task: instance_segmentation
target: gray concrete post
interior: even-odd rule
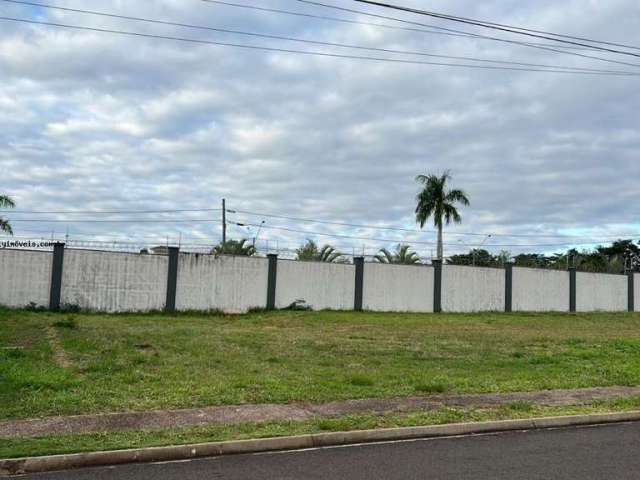
[[[179,247],[168,247],[168,251],[169,259],[168,263],[167,284],[165,308],[165,312],[175,312],[176,306],[177,281],[178,273]]]
[[[628,275],[628,312],[635,312],[635,300],[634,296],[635,292],[635,273],[631,271]]]
[[[362,311],[363,307],[363,291],[364,269],[364,257],[354,257],[355,277],[354,310],[357,311]]]
[[[442,311],[442,266],[443,268],[442,260],[436,259],[432,261],[434,272],[434,288],[433,309],[436,314]]]
[[[50,286],[50,293],[49,306],[50,310],[56,311],[60,309],[61,295],[64,255],[65,243],[56,243],[54,246],[52,261],[51,279]]]
[[[267,310],[274,310],[275,308],[276,293],[277,275],[277,268],[278,254],[267,254],[268,262],[267,292],[266,307]]]
[[[505,312],[512,312],[513,278],[513,263],[509,262],[505,264]]]
[[[576,267],[570,267],[569,270],[570,279],[569,304],[569,308],[570,312],[576,312],[577,283],[577,271]]]

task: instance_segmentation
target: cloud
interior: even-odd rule
[[[449,232],[544,234],[575,231],[597,241],[608,235],[640,230],[639,219],[632,206],[637,194],[640,90],[636,78],[484,70],[339,59],[209,46],[2,22],[0,33],[0,70],[4,82],[0,95],[0,191],[14,196],[21,210],[216,208],[224,195],[230,208],[355,223],[412,227],[416,174],[452,169],[455,185],[467,190],[473,205],[463,210],[464,225],[452,227]],[[614,69],[632,68],[502,43],[298,17],[192,2],[161,0],[145,6],[112,0],[101,2],[100,11],[368,46],[525,62]],[[534,6],[507,0],[469,7],[468,2],[435,2],[433,10],[640,45],[631,12],[639,6],[622,0],[600,3],[543,1]],[[82,15],[9,6],[7,15],[100,27],[212,40],[328,52],[355,53],[344,48],[313,46]],[[68,222],[70,232],[96,232],[96,239],[118,238],[144,241],[181,235],[216,242],[220,226],[214,223],[91,224]],[[284,245],[294,245],[314,236],[268,228],[282,226],[295,229],[401,240],[401,233],[269,219],[260,237]],[[392,22],[273,0],[266,6],[378,23]],[[495,251],[503,244],[546,244],[561,241],[542,237],[497,237],[486,243]],[[66,230],[67,224],[16,222],[16,232]],[[378,248],[384,242],[337,238],[332,241],[348,248]],[[462,250],[480,237],[448,235],[449,252]],[[355,6],[359,9],[441,25],[437,20]],[[212,214],[185,213],[161,218],[213,220]],[[239,222],[259,223],[263,218],[237,214],[229,216]],[[257,228],[233,227],[230,234],[254,236]],[[434,241],[433,230],[406,239]],[[510,250],[554,250],[554,246],[522,247]],[[94,9],[92,2],[80,0],[73,7]],[[432,247],[416,244],[426,256]],[[360,55],[392,56],[359,50]],[[405,4],[421,7],[421,2],[405,0]],[[471,29],[467,26],[445,24],[450,28]],[[597,55],[633,61],[630,57]],[[63,215],[37,216],[64,219]]]

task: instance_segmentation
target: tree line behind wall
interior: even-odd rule
[[[570,249],[564,252],[548,255],[537,253],[523,253],[513,256],[507,250],[494,255],[483,249],[472,249],[468,253],[450,256],[447,260],[448,265],[471,265],[489,267],[500,267],[510,260],[514,262],[515,266],[535,268],[544,268],[564,270],[570,267],[575,267],[580,271],[600,273],[624,273],[632,271],[640,272],[640,247],[632,240],[616,240],[609,246],[599,246],[592,250],[584,250]]]
[[[510,260],[518,267],[542,268],[564,270],[574,266],[581,271],[601,273],[626,273],[630,271],[640,272],[640,247],[631,240],[618,240],[607,246],[599,246],[592,250],[583,250],[571,249],[564,252],[548,255],[537,253],[523,253],[513,256],[507,251],[502,251],[495,255],[484,249],[472,249],[468,253],[453,255],[445,259],[448,265],[463,265],[485,267],[501,267]],[[334,263],[350,263],[350,258],[328,244],[321,247],[310,239],[295,251],[296,259],[302,261],[314,261]],[[421,258],[405,244],[398,244],[394,250],[381,249],[373,258],[374,262],[396,264],[421,264]],[[226,246],[220,245],[213,249],[212,254],[256,255],[256,249],[246,240],[229,240]]]

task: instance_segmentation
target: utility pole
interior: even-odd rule
[[[223,250],[226,244],[226,201],[223,197],[222,202],[222,242]]]

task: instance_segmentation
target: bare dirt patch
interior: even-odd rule
[[[506,405],[516,402],[528,402],[542,406],[586,405],[598,400],[609,400],[623,397],[640,395],[640,387],[599,387],[573,390],[555,390],[500,394],[445,395],[382,399],[367,399],[338,401],[321,404],[276,404],[221,406],[180,410],[160,410],[145,412],[132,412],[61,417],[12,421],[0,423],[0,438],[22,438],[54,435],[143,430],[160,430],[170,428],[287,420],[298,421],[321,417],[337,417],[347,415],[371,413],[381,414],[436,410],[443,407],[488,408]]]
[[[67,355],[63,347],[62,343],[54,326],[46,326],[46,332],[50,347],[51,347],[56,364],[62,368],[72,368],[72,364]]]

